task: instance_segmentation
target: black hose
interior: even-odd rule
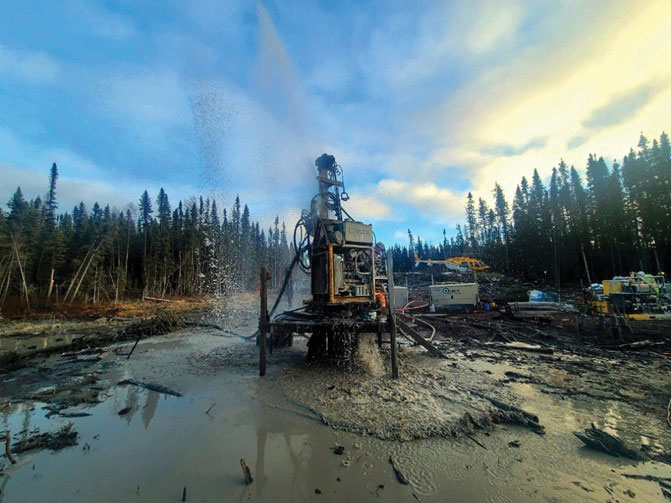
[[[294,267],[299,260],[299,253],[296,253],[292,262],[288,269],[283,283],[280,291],[271,309],[269,314],[269,318],[272,317],[274,312],[278,305],[284,293]]]

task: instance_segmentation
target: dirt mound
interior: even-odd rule
[[[496,381],[485,375],[461,371],[442,361],[429,359],[408,350],[401,359],[400,378],[392,381],[386,371],[379,375],[367,373],[343,372],[342,370],[312,366],[285,369],[281,374],[280,383],[283,390],[291,400],[311,410],[326,423],[335,428],[383,439],[404,441],[435,436],[455,436],[478,429],[488,429],[495,422],[515,422],[515,418],[493,405],[487,396],[497,394]]]

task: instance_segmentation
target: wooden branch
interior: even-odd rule
[[[251,484],[253,482],[253,478],[252,477],[251,472],[244,459],[240,458],[240,462],[243,473],[244,478],[247,485]]]
[[[81,263],[75,274],[72,279],[63,299],[63,302],[66,302],[71,290],[75,283],[84,264],[87,260],[95,244],[92,244]]]
[[[16,255],[22,280],[25,297],[28,309],[30,308],[30,306],[27,287],[23,268],[18,250],[17,244],[13,233],[10,230],[10,233],[13,244],[14,251]]]
[[[604,452],[617,457],[623,457],[635,460],[646,460],[646,458],[641,452],[636,449],[632,448],[621,439],[610,434],[603,430],[598,428],[592,423],[590,428],[585,429],[584,432],[574,432],[574,435],[582,441],[587,447]]]
[[[53,289],[54,283],[54,278],[55,268],[52,266],[50,275],[49,286],[48,290],[47,299],[49,299],[51,295]]]
[[[130,358],[138,344],[141,338],[141,334],[136,340],[132,348],[128,354],[127,357],[127,359],[131,359]]]
[[[71,304],[77,294],[83,280],[86,276],[88,270],[97,252],[100,247],[100,243],[90,256],[88,262],[79,279],[79,281],[70,300]]]
[[[159,298],[147,296],[145,296],[144,299],[146,300],[150,300],[158,302],[177,302],[177,301],[169,299]]]
[[[14,257],[12,253],[6,277],[6,285],[3,292],[1,302],[0,300],[0,305],[3,305],[6,298],[8,294],[11,281],[11,275]]]

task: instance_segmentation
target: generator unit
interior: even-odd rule
[[[429,286],[431,302],[436,309],[457,310],[471,310],[476,309],[479,301],[478,288],[478,283],[447,283]]]

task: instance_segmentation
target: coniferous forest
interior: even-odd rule
[[[271,272],[271,287],[280,282],[293,253],[285,226],[278,218],[267,231],[251,219],[249,209],[236,197],[233,207],[220,213],[214,200],[201,197],[171,206],[167,193],[161,188],[154,199],[146,190],[139,198],[136,210],[118,211],[96,203],[89,209],[82,202],[70,211],[60,212],[58,202],[58,167],[52,165],[45,198],[26,199],[19,187],[8,203],[9,211],[0,210],[0,307],[9,299],[26,307],[77,302],[114,302],[129,298],[224,294],[256,288],[258,268],[266,264]],[[440,244],[430,244],[408,230],[409,246],[393,246],[397,271],[412,271],[415,252],[424,259],[466,255],[480,258],[495,270],[549,283],[594,281],[639,270],[656,273],[666,271],[671,263],[671,148],[665,132],[651,143],[642,135],[636,150],[631,149],[621,162],[609,166],[603,158],[589,154],[584,179],[574,167],[560,161],[545,184],[535,169],[530,180],[523,176],[510,201],[497,183],[493,188],[491,205],[468,194],[465,210],[465,224],[456,226],[456,236],[448,238],[445,230]]]
[[[19,187],[8,203],[9,211],[0,213],[0,307],[10,301],[29,307],[78,302],[117,302],[123,299],[133,298],[222,294],[241,291],[257,286],[259,269],[263,263],[270,268],[272,285],[281,280],[290,257],[290,250],[285,226],[276,218],[273,226],[266,230],[251,219],[249,208],[236,197],[233,207],[220,213],[214,200],[200,197],[171,206],[167,193],[161,188],[154,199],[144,190],[136,204],[121,212],[96,203],[89,209],[82,202],[70,211],[58,212],[58,169],[55,162],[50,171],[46,197],[27,200]]]
[[[441,244],[429,244],[413,236],[409,229],[409,247],[394,247],[395,263],[403,270],[411,270],[414,265],[413,251],[423,258],[438,258],[467,255],[480,258],[495,270],[549,283],[589,281],[594,282],[640,270],[652,273],[668,272],[671,267],[671,150],[668,134],[662,133],[659,140],[650,141],[641,134],[637,149],[631,149],[621,162],[613,162],[610,167],[603,158],[590,154],[587,160],[585,178],[581,177],[574,166],[567,166],[563,160],[554,168],[548,181],[544,182],[535,169],[530,179],[522,178],[510,200],[497,183],[493,188],[491,205],[480,197],[477,202],[469,192],[465,208],[465,223],[456,227],[456,237],[447,238],[444,230]]]

